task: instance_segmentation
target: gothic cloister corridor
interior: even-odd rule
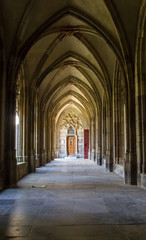
[[[85,239],[114,240],[146,240],[146,105],[146,0],[0,0],[0,238],[21,240],[44,239],[81,240]]]
[[[103,166],[99,166],[90,160],[86,159],[77,159],[69,158],[67,159],[56,159],[42,167],[37,169],[36,173],[31,173],[19,181],[17,188],[4,190],[0,198],[0,239],[31,240],[43,240],[47,239],[52,240],[146,240],[146,191],[134,186],[123,184],[123,178],[114,173],[107,172]]]

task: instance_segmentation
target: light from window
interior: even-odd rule
[[[17,112],[16,115],[16,125],[19,125],[19,117]]]

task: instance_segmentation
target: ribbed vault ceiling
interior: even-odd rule
[[[136,20],[132,20],[138,16],[134,14],[139,6],[141,0],[129,0],[128,5],[124,7],[123,1],[117,0],[112,1],[100,0],[91,1],[87,0],[57,0],[53,1],[43,0],[26,0],[22,1],[18,0],[13,1],[9,0],[2,0],[0,3],[2,9],[5,9],[5,14],[1,15],[5,33],[9,32],[11,38],[7,38],[6,46],[8,59],[14,50],[18,58],[14,64],[19,68],[22,59],[24,60],[27,67],[27,83],[30,88],[34,89],[38,95],[41,108],[47,113],[51,113],[57,120],[64,111],[70,111],[70,109],[79,114],[86,117],[86,122],[93,117],[96,112],[100,111],[101,103],[104,95],[110,101],[112,90],[112,82],[114,69],[116,60],[118,60],[124,70],[124,58],[127,53],[132,56],[133,52],[132,45],[128,50],[124,48],[124,39],[128,39],[129,43],[133,42],[132,35],[135,30]],[[128,23],[126,28],[121,28],[126,21],[126,15],[124,11],[128,12]],[[120,22],[120,16],[122,16],[122,20]],[[128,25],[133,26],[129,29]]]

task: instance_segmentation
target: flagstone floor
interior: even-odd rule
[[[122,178],[114,173],[108,173],[104,168],[89,160],[81,159],[56,159],[44,167],[38,168],[35,173],[29,174],[18,182],[18,187],[13,189],[7,189],[0,193],[0,240],[8,239],[23,240],[41,240],[45,239],[52,240],[146,240],[146,191],[135,186],[124,185]]]

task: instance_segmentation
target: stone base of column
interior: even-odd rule
[[[51,162],[51,153],[49,151],[47,155],[48,162]]]
[[[141,173],[137,173],[137,184],[140,188],[141,186]]]
[[[88,159],[91,159],[90,151],[88,151]]]
[[[141,174],[141,187],[142,187],[146,188],[146,174]]]
[[[35,167],[38,168],[40,167],[40,154],[36,154],[35,157]]]
[[[16,187],[17,183],[17,169],[16,156],[16,152],[14,148],[13,150],[11,150],[7,151],[6,158],[6,164],[4,170],[5,187],[7,187],[11,188]]]
[[[46,151],[45,153],[45,149],[41,149],[40,160],[40,166],[45,166],[45,165],[47,162],[47,156],[48,158]]]
[[[113,162],[111,158],[110,151],[106,151],[106,167],[107,171],[112,172],[113,172]]]
[[[101,162],[102,164],[101,165],[106,168],[106,161],[105,157],[102,157]]]
[[[113,172],[113,163],[107,162],[106,160],[106,167],[107,171],[112,172]]]
[[[4,179],[4,174],[2,170],[0,170],[0,191],[4,189],[5,188]]]
[[[137,184],[138,186],[143,188],[146,189],[146,174],[141,174],[139,173],[137,177]]]
[[[31,173],[35,172],[36,170],[35,157],[35,155],[32,155],[28,157],[28,172]]]
[[[51,156],[51,160],[54,160],[54,152],[52,150]]]
[[[40,156],[41,161],[39,162],[41,162],[41,166],[45,166],[46,163],[45,154],[46,153],[42,153]]]
[[[42,164],[43,162],[43,166],[45,166],[48,160],[47,157],[47,153],[45,151],[44,155],[43,160]]]
[[[101,162],[101,161],[98,157],[97,159],[97,165],[102,165]]]
[[[114,164],[113,167],[113,171],[120,176],[124,178],[124,166],[119,164]]]
[[[97,163],[98,165],[102,165],[101,155],[99,154],[97,154]]]
[[[114,163],[110,162],[110,158],[107,156],[103,158],[102,161],[102,166],[104,166],[108,172],[113,172],[113,164]]]
[[[40,167],[40,163],[39,159],[36,159],[35,162],[36,168],[39,168]]]
[[[137,164],[135,160],[136,160],[136,158],[135,154],[129,154],[131,153],[127,154],[126,155],[126,160],[124,164],[124,170],[125,180],[125,184],[137,185]]]
[[[91,157],[92,155],[91,159],[95,162],[95,150],[93,148],[92,150]]]

